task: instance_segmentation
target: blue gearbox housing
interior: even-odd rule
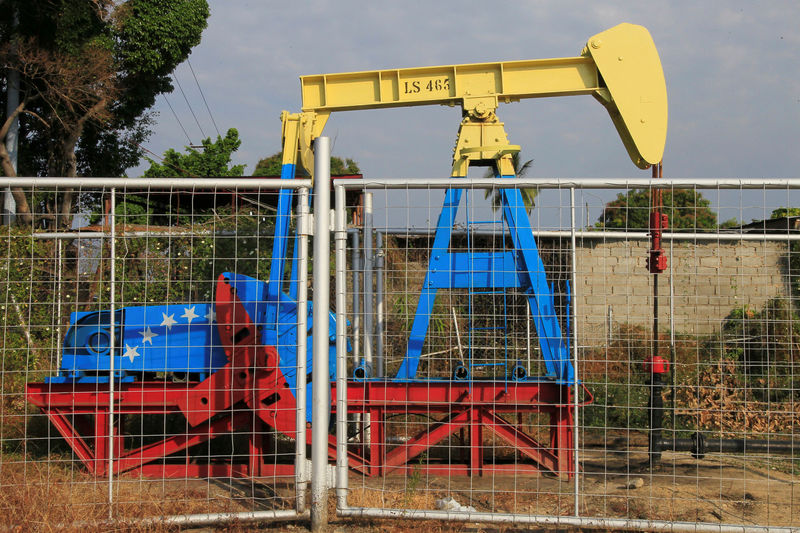
[[[192,303],[151,306],[126,307],[115,310],[113,322],[109,311],[71,313],[69,328],[65,336],[59,375],[49,378],[48,383],[108,383],[113,356],[115,380],[123,383],[156,379],[201,381],[229,362],[218,332],[214,303]],[[281,291],[276,302],[268,299],[268,283],[244,275],[224,273],[252,321],[261,332],[261,344],[277,348],[280,369],[295,396],[297,384],[297,302]],[[307,411],[310,421],[311,401],[312,338],[313,308],[308,302],[308,340],[305,354],[308,374]],[[336,321],[333,313],[328,312],[330,351],[329,376],[335,378]],[[114,347],[112,355],[110,330],[114,323]]]

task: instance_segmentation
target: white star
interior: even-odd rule
[[[188,323],[191,323],[194,318],[198,318],[200,316],[195,313],[196,306],[191,306],[193,307],[185,307],[184,309],[185,311],[183,315],[181,315],[181,318],[186,318]]]
[[[143,345],[149,342],[152,347],[153,341],[151,340],[159,334],[154,333],[149,326],[144,330],[138,333],[144,337],[142,343]]]
[[[128,357],[132,364],[134,361],[135,357],[141,356],[138,352],[138,347],[132,347],[127,344],[125,344],[125,346],[126,350],[122,357]]]
[[[163,319],[160,325],[161,326],[166,326],[168,330],[170,330],[172,326],[176,324],[177,322],[174,318],[174,314],[168,315],[167,314],[162,312],[162,315]]]
[[[216,319],[216,314],[214,310],[210,309],[208,313],[204,316],[208,321],[209,323],[213,323]]]

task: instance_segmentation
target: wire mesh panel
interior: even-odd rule
[[[304,180],[183,180],[93,180],[50,186],[34,179],[22,190],[35,212],[2,230],[2,308],[3,332],[0,404],[0,509],[9,524],[27,529],[101,520],[154,520],[185,523],[291,516],[304,505],[296,493],[296,480],[305,481],[305,447],[295,445],[297,424],[306,425],[304,406],[297,406],[297,370],[306,364],[306,356],[298,357],[298,343],[305,345],[305,326],[297,324],[298,307],[306,308],[305,292],[297,287],[305,260],[292,260],[297,243],[291,197]],[[70,194],[77,209],[54,216]]]
[[[499,190],[488,180],[461,180],[455,193],[452,181],[373,180],[366,189],[340,182],[348,223],[337,228],[349,245],[340,251],[345,308],[336,311],[348,319],[350,339],[336,386],[347,390],[346,434],[339,434],[340,451],[348,449],[347,461],[340,461],[339,511],[343,516],[420,518],[667,530],[800,527],[798,487],[800,403],[798,383],[797,230],[793,206],[800,202],[796,182],[663,181],[662,203],[654,206],[650,180],[616,182],[520,180],[515,189]],[[658,232],[652,230],[652,211],[668,217],[669,225]]]

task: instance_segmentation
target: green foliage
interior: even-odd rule
[[[253,176],[260,177],[275,177],[281,175],[282,163],[282,152],[278,152],[274,154],[258,161],[253,172]]]
[[[231,165],[233,154],[239,147],[241,143],[236,129],[230,128],[223,139],[219,135],[213,143],[210,138],[203,139],[201,151],[187,146],[185,154],[169,148],[164,154],[162,164],[149,159],[151,166],[145,172],[145,177],[153,178],[172,177],[231,177],[242,176],[245,165]],[[168,212],[170,206],[156,205],[149,197],[129,194],[119,200],[115,211],[121,223],[126,224],[151,225],[200,224],[214,220],[214,214],[211,210],[204,212],[195,208],[190,212],[183,213],[179,212],[173,213]],[[100,218],[100,212],[96,210],[90,221],[95,224]]]
[[[252,176],[265,177],[273,177],[281,175],[282,167],[282,153],[278,152],[258,161]],[[361,173],[359,166],[353,159],[347,158],[343,160],[337,156],[332,156],[330,164],[331,175],[335,176],[359,174]]]
[[[357,163],[353,159],[347,158],[344,161],[340,158],[332,155],[330,163],[330,171],[332,176],[351,175],[360,174],[360,169]]]
[[[274,228],[274,217],[267,217],[248,211],[233,212],[230,206],[216,204],[214,209],[201,210],[195,206],[188,206],[192,211],[165,213],[164,207],[156,205],[147,197],[129,195],[117,204],[116,213],[121,221],[127,224],[184,226],[192,229],[193,236],[178,235],[167,238],[121,239],[117,246],[126,259],[118,264],[117,279],[125,280],[120,300],[130,305],[188,301],[213,301],[215,281],[222,272],[231,271],[263,279],[267,278]],[[203,149],[186,148],[184,154],[172,149],[166,150],[162,163],[153,162],[144,175],[151,178],[193,176],[233,177],[242,175],[245,165],[232,165],[232,156],[241,144],[237,130],[232,128],[223,137],[202,140]],[[107,292],[101,295],[103,303],[107,298]]]
[[[151,167],[145,171],[144,176],[149,178],[172,177],[233,177],[242,176],[245,165],[231,165],[232,155],[241,145],[237,130],[231,127],[224,138],[217,136],[216,141],[212,142],[210,138],[202,140],[202,151],[186,146],[186,153],[182,154],[173,149],[168,149],[164,154],[162,163],[158,163],[148,158]]]
[[[7,44],[14,37],[30,43],[54,61],[78,70],[82,61],[92,62],[104,52],[109,61],[114,86],[112,97],[102,119],[93,119],[83,124],[75,151],[79,176],[117,176],[138,163],[142,153],[140,145],[150,134],[151,120],[147,110],[153,105],[158,94],[172,91],[169,75],[200,41],[209,13],[207,0],[129,0],[121,2],[102,0],[54,0],[31,2],[27,0],[7,0],[0,12],[0,38]],[[80,106],[73,109],[40,99],[29,101],[28,108],[47,121],[48,126],[30,116],[21,116],[19,175],[62,175],[71,151],[64,143],[82,112]],[[34,94],[44,81],[22,77],[24,95]],[[18,14],[18,24],[13,23],[15,10]],[[5,83],[0,90],[5,93]],[[76,115],[65,121],[70,114]]]
[[[53,321],[54,312],[53,273],[56,269],[56,263],[54,241],[33,239],[30,230],[11,226],[3,226],[0,253],[4,259],[0,263],[0,290],[4,295],[0,308],[0,325],[4,332],[0,340],[0,410],[8,415],[24,413],[27,405],[24,395],[24,386],[27,381],[43,379],[41,371],[49,367],[58,339]],[[0,426],[0,441],[14,428]],[[6,419],[13,423],[13,417]]]
[[[177,64],[186,59],[193,47],[200,43],[200,35],[210,14],[207,0],[128,0],[120,10],[119,22],[116,33],[116,54],[121,67],[130,76],[165,76],[170,74]]]
[[[512,163],[514,170],[515,176],[521,178],[526,175],[533,163],[532,159],[522,163],[519,152],[512,153]],[[535,206],[535,199],[538,193],[538,189],[528,188],[519,189],[528,214]],[[491,198],[492,208],[496,211],[500,209],[502,203],[500,191],[496,189],[495,190],[487,189],[484,195],[487,199]],[[495,171],[492,169],[488,169],[483,178],[491,178],[495,177]]]
[[[719,224],[719,228],[722,229],[731,229],[738,228],[741,224],[741,223],[738,219],[734,218],[725,221]]]
[[[796,298],[800,297],[800,243],[794,241],[790,245],[786,260],[787,272],[791,289],[792,295]],[[774,219],[788,217],[800,216],[800,208],[792,207],[782,207],[772,211],[770,219]]]
[[[662,212],[668,215],[670,229],[717,229],[717,214],[709,208],[710,202],[695,190],[687,189],[663,190],[663,207]],[[650,203],[650,191],[645,189],[629,190],[626,194],[619,193],[616,199],[607,204],[596,226],[608,228],[643,229],[649,229]]]
[[[216,280],[221,273],[228,271],[263,279],[268,279],[274,221],[270,218],[221,212],[218,217],[204,224],[194,224],[193,235],[139,239],[119,239],[116,247],[124,256],[124,260],[117,262],[117,279],[124,280],[117,299],[127,305],[161,304],[175,302],[211,302],[214,298]],[[105,290],[98,303],[98,309],[107,307],[108,291]]]
[[[724,358],[736,363],[747,386],[754,392],[761,391],[762,396],[770,393],[774,395],[789,394],[793,387],[790,379],[800,373],[800,317],[787,298],[774,298],[766,303],[763,308],[756,310],[746,307],[733,309],[726,319],[721,337],[716,345],[719,354]],[[773,397],[764,399],[780,400],[784,398]]]
[[[782,207],[776,209],[772,211],[770,218],[774,219],[786,217],[800,216],[800,208],[794,207]]]
[[[642,370],[642,362],[652,354],[652,333],[643,327],[621,324],[612,341],[604,348],[586,351],[580,356],[583,363],[581,368],[582,378],[594,395],[595,401],[583,409],[583,421],[587,427],[608,428],[630,428],[645,429],[649,425],[647,409],[649,394],[646,375]]]

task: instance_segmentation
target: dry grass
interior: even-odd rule
[[[724,359],[700,372],[697,386],[692,388],[682,388],[677,391],[679,409],[675,409],[677,414],[691,417],[699,428],[719,431],[721,435],[738,437],[747,432],[761,434],[792,435],[800,425],[800,415],[793,401],[773,402],[758,401],[751,398],[739,374],[736,362]]]
[[[6,525],[15,531],[108,531],[111,526],[104,522],[108,517],[108,486],[105,480],[65,467],[63,462],[11,462],[4,460],[0,467],[0,512]],[[232,512],[249,510],[232,498],[214,494],[203,487],[203,482],[170,482],[146,480],[123,479],[115,485],[114,517],[123,523],[112,528],[116,531],[167,531],[165,526],[125,525],[124,521],[162,516],[217,512]]]

